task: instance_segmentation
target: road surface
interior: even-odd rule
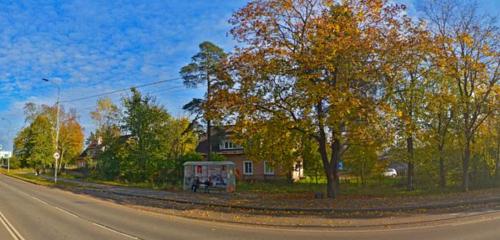
[[[205,240],[216,239],[270,239],[275,240],[284,239],[288,240],[321,239],[424,239],[428,240],[437,239],[462,239],[472,240],[476,239],[493,240],[500,240],[500,213],[495,213],[465,221],[458,221],[452,224],[394,229],[348,230],[290,229],[281,229],[209,222],[164,215],[137,210],[117,204],[46,187],[30,184],[0,174],[0,240],[60,240],[64,239],[121,240],[139,239],[152,240],[201,239]]]

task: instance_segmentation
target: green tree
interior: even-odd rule
[[[98,145],[95,146],[98,147],[96,154],[92,157],[94,157],[96,162],[95,170],[98,176],[107,180],[113,180],[118,178],[120,174],[121,170],[121,162],[128,157],[128,153],[126,149],[126,145],[125,138],[120,137],[120,132],[113,128],[103,128],[99,133],[99,137],[102,142]],[[94,142],[95,145],[98,142]]]
[[[24,128],[19,131],[14,139],[13,146],[13,157],[14,161],[18,161],[20,166],[21,167],[26,168],[24,167],[29,167],[27,160],[30,154],[31,150],[31,145],[29,145],[30,137],[30,129],[31,128],[28,127]]]
[[[98,176],[109,180],[114,179],[133,182],[142,182],[147,181],[154,184],[161,184],[167,181],[178,182],[182,176],[183,162],[194,158],[193,153],[197,143],[197,135],[189,129],[190,121],[186,118],[173,118],[161,105],[157,104],[154,98],[150,96],[144,96],[136,89],[131,89],[131,95],[122,99],[123,112],[107,98],[98,100],[96,110],[90,114],[96,125],[96,131],[90,137],[88,142],[97,146],[96,163],[96,172]]]
[[[52,156],[55,151],[54,142],[52,134],[53,125],[47,115],[42,114],[37,116],[34,120],[29,126],[27,143],[24,147],[26,148],[27,154],[26,162],[39,174],[40,170],[45,171],[46,168],[49,167],[52,162],[53,157]]]
[[[453,94],[453,84],[452,80],[444,75],[434,65],[431,73],[429,77],[424,96],[425,109],[422,115],[425,123],[423,127],[425,128],[426,132],[425,134],[427,143],[433,146],[437,151],[439,178],[439,185],[442,190],[447,186],[447,168],[445,163],[446,155],[446,149],[452,142],[452,138],[456,136],[455,132],[453,130],[454,124],[456,124],[456,109],[455,111],[456,100]]]
[[[368,146],[354,145],[349,148],[345,155],[346,167],[351,170],[354,175],[358,176],[361,180],[362,185],[366,185],[366,179],[372,175],[375,169],[375,167],[378,161],[378,156],[377,147],[374,145]]]
[[[191,139],[189,135],[182,135],[189,122],[185,120],[181,122],[171,117],[163,107],[157,104],[154,98],[150,96],[143,96],[137,89],[132,89],[132,93],[130,97],[123,99],[124,113],[122,121],[122,131],[126,137],[124,149],[125,154],[122,154],[126,157],[120,161],[120,176],[128,180],[137,182],[148,181],[154,183],[159,183],[165,180],[170,172],[176,168],[176,162],[183,153],[194,149],[195,142]],[[187,143],[191,141],[191,146]]]
[[[120,138],[121,134],[120,124],[121,116],[119,107],[108,98],[102,98],[97,101],[95,110],[90,113],[92,119],[96,128],[87,139],[87,144],[95,146],[97,148],[94,153],[91,160],[95,162],[95,170],[100,177],[108,180],[115,179],[120,174],[120,157],[123,157],[123,152],[124,152],[122,139]]]
[[[300,156],[303,161],[304,167],[304,173],[306,176],[314,178],[316,184],[318,184],[320,178],[324,177],[324,173],[322,164],[321,157],[318,152],[318,147],[316,142],[307,137],[302,136],[301,141]]]
[[[187,110],[195,115],[194,122],[200,118],[203,117],[206,123],[206,130],[208,145],[209,145],[208,150],[207,159],[209,162],[212,151],[212,138],[211,134],[212,122],[216,114],[212,102],[212,97],[214,88],[218,88],[221,83],[219,79],[219,67],[221,62],[226,58],[226,54],[221,48],[210,42],[202,42],[199,46],[199,52],[192,57],[192,62],[189,64],[181,68],[180,73],[184,80],[184,84],[188,87],[198,87],[199,85],[206,84],[206,90],[205,99],[201,99],[195,98],[183,107]]]
[[[397,122],[396,127],[399,140],[406,142],[407,154],[406,158],[408,163],[407,180],[407,190],[414,190],[415,164],[415,143],[421,132],[422,127],[419,121],[422,117],[426,98],[424,98],[430,66],[429,60],[430,52],[430,41],[427,30],[424,27],[423,23],[415,24],[407,19],[400,31],[404,31],[404,39],[397,42],[400,43],[389,49],[387,56],[390,60],[386,66],[390,70],[385,72],[385,76],[388,81],[392,83],[393,93],[390,98],[390,102],[397,114],[396,118]],[[389,35],[393,37],[398,37],[398,35]]]
[[[55,136],[56,108],[44,105],[37,105],[33,103],[27,103],[25,107],[25,119],[27,126],[18,133],[14,141],[14,154],[16,158],[22,166],[29,166],[35,168],[36,171],[44,170],[52,163],[55,150]],[[61,156],[60,166],[56,166],[58,170],[64,164],[78,156],[82,150],[84,137],[82,128],[77,120],[76,111],[72,109],[68,114],[61,107],[60,115],[61,121],[59,145]]]
[[[427,16],[430,22],[438,47],[439,66],[445,74],[455,82],[455,93],[457,105],[456,109],[459,129],[463,139],[462,186],[464,191],[469,191],[469,173],[472,145],[479,129],[493,113],[495,95],[498,91],[499,79],[498,75],[500,59],[498,40],[499,32],[495,19],[488,16],[480,15],[476,3],[466,3],[447,0],[448,1],[430,1],[426,9]]]
[[[50,113],[51,108],[45,105],[39,106],[33,103],[27,103],[24,108],[25,112],[25,121],[28,127],[25,127],[19,131],[14,141],[14,156],[22,165],[34,168],[37,173],[44,171],[52,162],[52,156],[55,150],[55,145],[53,135],[54,124],[53,126],[52,116]]]

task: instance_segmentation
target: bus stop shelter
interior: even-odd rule
[[[235,192],[236,183],[234,171],[235,165],[232,161],[193,161],[184,163],[184,173],[183,190],[190,190],[192,186],[197,180],[202,183],[209,183],[209,187],[225,189],[228,192]]]

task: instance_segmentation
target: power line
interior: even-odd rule
[[[161,89],[155,91],[149,92],[146,93],[149,94],[154,94],[167,91],[168,90],[173,90],[180,89],[189,90],[191,89],[184,87],[186,86],[173,86],[173,87]]]
[[[184,88],[184,86],[174,86],[172,87],[171,87],[160,89],[156,91],[150,92],[145,93],[148,94],[153,94],[163,92],[168,92],[172,90],[177,90],[181,89],[188,90],[190,89]],[[83,107],[78,107],[74,105],[73,106],[73,107],[80,110],[81,111],[89,110],[97,108],[96,107],[96,105],[87,106]]]
[[[126,91],[128,91],[132,88],[143,88],[145,87],[157,85],[163,83],[183,79],[179,77],[177,78],[167,79],[140,85],[132,86],[126,88],[114,90],[107,92],[102,93],[73,99],[60,101],[62,102],[60,103],[66,103],[80,101],[88,99],[95,98],[108,95]]]

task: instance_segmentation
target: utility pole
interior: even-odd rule
[[[50,79],[43,78],[42,80],[46,82],[48,82],[54,84],[57,88],[56,115],[56,138],[55,140],[56,150],[53,156],[55,160],[54,171],[54,183],[57,183],[58,167],[58,162],[60,157],[59,148],[59,141],[60,121],[60,116],[59,118],[60,110],[60,85],[53,81],[48,80]]]

